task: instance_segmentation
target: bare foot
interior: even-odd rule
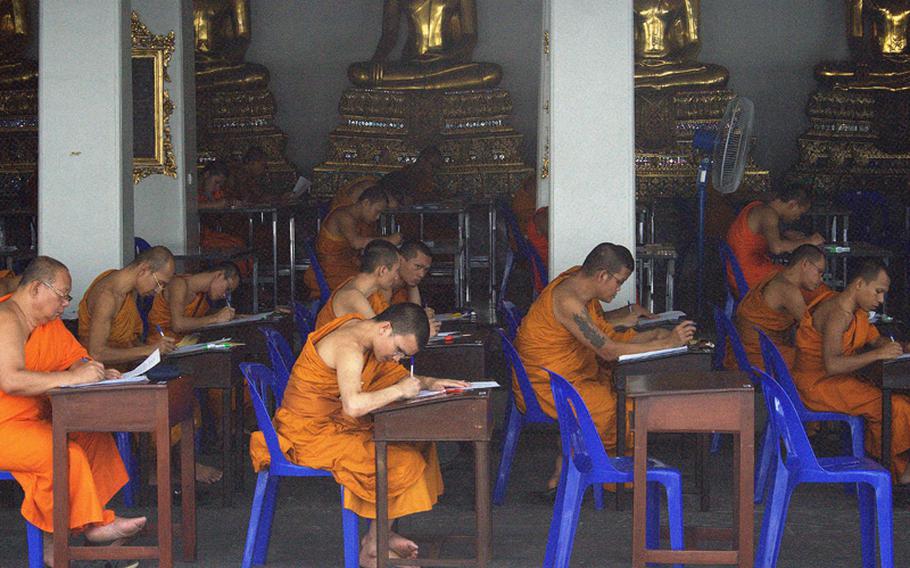
[[[555,464],[554,471],[550,478],[548,479],[546,487],[548,492],[558,487],[559,482],[561,474],[562,464],[562,456],[558,455]]]
[[[910,467],[907,467],[899,479],[898,483],[902,485],[910,484]]]
[[[54,562],[53,560],[54,556],[53,535],[50,533],[44,533],[43,544],[43,560],[46,567],[53,567]]]
[[[390,532],[389,539],[389,547],[390,551],[394,551],[400,558],[417,558],[418,554],[418,545],[414,542],[394,532]]]
[[[147,521],[146,517],[127,518],[119,517],[115,517],[114,521],[106,525],[96,525],[86,529],[84,534],[87,540],[94,543],[103,542],[108,542],[130,537],[135,535],[145,527]]]
[[[197,482],[212,484],[222,479],[223,472],[219,469],[197,462],[195,465],[195,478]]]

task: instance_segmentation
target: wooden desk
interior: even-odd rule
[[[486,567],[491,557],[490,463],[489,448],[493,427],[491,399],[488,392],[482,390],[476,394],[463,394],[434,400],[396,403],[373,412],[374,424],[373,438],[376,446],[376,512],[377,534],[377,568],[384,568],[391,565],[426,566],[471,566]],[[388,559],[388,535],[389,531],[388,504],[387,442],[418,442],[422,441],[473,441],[475,456],[476,559],[455,560],[422,559]]]
[[[177,366],[182,374],[192,377],[192,388],[197,389],[219,389],[221,393],[222,453],[223,480],[221,488],[222,492],[222,506],[232,507],[234,490],[243,486],[242,448],[242,419],[238,420],[236,414],[242,412],[242,396],[243,378],[239,371],[239,364],[245,361],[238,348],[227,351],[216,350],[183,356],[166,356],[166,362]],[[232,399],[238,401],[238,412],[234,412],[232,406]]]
[[[906,359],[887,363],[879,362],[872,366],[871,375],[876,382],[880,381],[882,393],[882,427],[881,460],[882,465],[890,471],[891,461],[892,431],[892,404],[891,397],[894,391],[910,391],[910,361]]]
[[[626,452],[626,401],[627,381],[630,376],[682,371],[686,371],[699,373],[710,372],[712,368],[713,350],[691,350],[685,353],[641,361],[618,363],[613,370],[613,383],[616,394],[616,406],[617,456],[624,456]],[[706,464],[707,442],[706,435],[699,440],[696,456],[695,473],[696,486],[700,495],[700,507],[702,511],[710,510],[710,484],[704,470]],[[624,510],[625,489],[619,484],[615,496],[617,510]]]
[[[464,330],[468,335],[455,338],[451,343],[433,342],[414,355],[415,372],[422,375],[467,380],[477,380],[490,377],[489,354],[494,347],[494,342],[497,338],[489,327],[478,326],[474,324],[475,328],[471,331]]]
[[[643,568],[647,562],[696,564],[733,565],[749,568],[753,565],[754,391],[747,374],[738,371],[665,373],[631,376],[627,379],[628,396],[635,400],[634,430],[635,434],[633,520],[633,568]],[[725,432],[734,434],[733,529],[693,530],[695,538],[729,538],[735,546],[735,550],[646,550],[646,476],[648,437],[651,432]]]
[[[180,461],[182,496],[182,523],[183,559],[191,563],[196,557],[195,467],[192,381],[186,377],[163,384],[138,384],[55,389],[49,392],[53,415],[54,565],[58,568],[68,568],[71,560],[109,559],[113,560],[158,558],[160,567],[169,568],[173,565],[171,497],[171,425],[181,424]],[[152,432],[155,437],[157,450],[157,474],[158,546],[103,546],[99,547],[69,546],[69,467],[68,434],[80,431],[111,432],[119,431]]]
[[[275,327],[291,344],[292,335],[295,329],[292,315],[286,314],[276,314],[266,319],[253,322],[237,323],[226,322],[221,324],[210,325],[193,332],[198,335],[200,342],[219,340],[224,337],[230,337],[232,341],[243,343],[237,350],[242,356],[247,357],[244,362],[256,362],[260,361],[268,363],[268,351],[264,335],[259,329],[263,326]]]

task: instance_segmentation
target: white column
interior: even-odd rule
[[[551,1],[548,6],[550,21],[550,247],[550,271],[553,276],[568,267],[582,263],[588,252],[598,243],[607,241],[626,246],[634,253],[634,205],[635,201],[634,148],[633,11],[632,0],[576,0],[571,2]],[[634,287],[630,280],[615,300],[623,304],[634,296]]]
[[[198,242],[196,179],[194,36],[192,21],[192,0],[132,0],[132,8],[153,34],[164,35],[175,31],[175,48],[168,69],[170,80],[164,84],[175,107],[170,119],[170,133],[177,165],[177,178],[156,174],[145,178],[136,185],[134,199],[135,233],[153,245],[165,245],[178,255],[195,249]]]
[[[105,269],[121,267],[132,256],[133,220],[130,41],[128,0],[80,0],[77,8],[71,0],[41,0],[40,5],[39,30],[39,249],[41,254],[53,256],[68,265],[73,275],[73,301],[68,315],[74,314],[79,300],[92,278]]]

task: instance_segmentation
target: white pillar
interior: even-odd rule
[[[170,134],[178,169],[176,178],[158,174],[148,176],[136,185],[134,199],[135,235],[143,238],[151,244],[168,246],[176,255],[195,250],[198,240],[198,228],[196,182],[194,31],[192,21],[192,0],[132,0],[132,8],[153,34],[165,35],[174,30],[175,36],[175,48],[168,69],[170,81],[163,83],[175,107],[170,119]]]
[[[598,243],[607,241],[626,246],[634,253],[635,222],[634,131],[634,92],[633,11],[632,0],[577,0],[570,2],[551,0],[545,10],[550,12],[550,71],[550,271],[552,276],[571,266],[581,264],[588,252]],[[635,295],[631,280],[617,296],[616,302],[623,304]]]
[[[73,302],[68,311],[70,316],[75,313],[78,302],[92,278],[106,268],[119,268],[132,256],[133,218],[130,37],[128,0],[80,0],[77,8],[71,0],[41,0],[39,23],[39,249],[41,254],[53,256],[68,265],[73,276]]]

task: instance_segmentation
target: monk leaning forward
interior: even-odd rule
[[[64,385],[95,382],[119,376],[118,372],[89,359],[87,352],[58,319],[71,300],[71,278],[66,266],[51,258],[39,255],[24,271],[18,288],[11,294],[0,298],[0,470],[9,470],[26,494],[20,511],[28,521],[49,534],[53,529],[53,512],[52,429],[47,391]],[[129,479],[110,433],[76,433],[71,436],[69,444],[70,478],[69,484],[70,528],[84,531],[85,537],[92,542],[112,541],[133,535],[143,528],[147,519],[143,517],[129,519],[118,517],[104,506]],[[52,539],[45,538],[45,563],[52,563]]]
[[[842,293],[825,293],[810,304],[799,326],[796,337],[797,354],[793,376],[802,401],[809,410],[836,412],[864,417],[866,425],[866,451],[872,455],[880,455],[882,428],[882,394],[879,388],[855,374],[858,370],[876,361],[892,359],[902,354],[904,346],[887,337],[881,337],[876,327],[869,322],[868,312],[881,304],[890,286],[890,279],[884,266],[879,261],[866,261]],[[910,482],[907,453],[910,448],[910,396],[895,393],[892,397],[892,423],[884,426],[892,428],[893,435],[891,453],[892,473],[902,484]]]
[[[211,270],[189,275],[176,275],[163,290],[156,294],[148,316],[150,330],[148,339],[149,343],[157,343],[162,334],[180,340],[185,335],[207,325],[230,321],[235,316],[235,310],[229,305],[209,315],[210,303],[225,300],[240,285],[240,275],[237,266],[229,261],[218,265]]]
[[[574,267],[555,278],[542,292],[531,306],[517,333],[516,346],[542,410],[555,419],[556,411],[546,367],[564,377],[577,389],[587,405],[607,452],[616,451],[616,402],[610,368],[599,361],[614,362],[622,355],[684,345],[693,338],[695,328],[693,322],[682,322],[670,332],[661,329],[640,333],[630,330],[620,333],[613,327],[617,325],[635,325],[640,315],[647,314],[639,305],[605,313],[599,302],[611,302],[634,268],[634,260],[627,248],[610,243],[602,243],[593,249],[581,267]],[[517,380],[513,379],[513,392],[518,406],[523,412],[525,405]],[[558,482],[560,463],[558,459],[556,472],[547,487],[551,490]]]
[[[412,398],[422,389],[440,390],[446,386],[466,386],[460,381],[410,376],[397,360],[414,355],[428,340],[429,324],[424,310],[415,304],[398,304],[368,321],[354,314],[337,319],[311,333],[294,367],[282,402],[273,419],[282,448],[293,463],[331,471],[336,481],[345,487],[345,506],[362,517],[375,518],[375,450],[369,413],[394,401]],[[430,443],[398,443],[388,445],[389,517],[396,518],[431,509],[444,489],[434,446]],[[372,523],[361,544],[360,566],[376,566],[376,523]],[[268,464],[269,456],[262,434],[254,433],[251,438],[250,450],[254,468],[259,471]],[[417,557],[417,544],[393,533],[388,546],[396,556],[409,558]]]
[[[375,224],[388,205],[388,199],[386,193],[376,185],[364,190],[354,204],[337,208],[330,212],[322,224],[316,242],[316,254],[329,288],[333,291],[360,271],[359,253],[373,238],[363,236],[358,226],[362,223]],[[309,269],[303,277],[310,291],[310,298],[319,297],[319,287],[313,271]],[[381,238],[396,245],[401,242],[401,234],[396,234]]]
[[[825,271],[826,261],[823,252],[815,245],[801,245],[792,254],[789,263],[782,271],[771,273],[750,289],[738,306],[734,318],[734,324],[750,364],[759,368],[765,369],[757,330],[764,332],[775,345],[789,369],[793,369],[795,357],[794,338],[796,328],[806,312],[806,298],[810,299],[827,287],[822,284],[822,277]],[[737,369],[737,363],[732,348],[728,345],[724,364],[727,369]]]
[[[727,232],[726,241],[732,250],[741,269],[747,284],[750,288],[765,278],[769,274],[780,270],[781,266],[773,263],[770,256],[791,252],[803,244],[821,245],[825,240],[817,233],[807,237],[795,231],[781,232],[780,222],[794,222],[809,210],[812,198],[810,186],[794,183],[779,190],[769,202],[753,201],[743,208]],[[736,291],[737,287],[732,271],[728,267],[727,278],[732,290]]]

